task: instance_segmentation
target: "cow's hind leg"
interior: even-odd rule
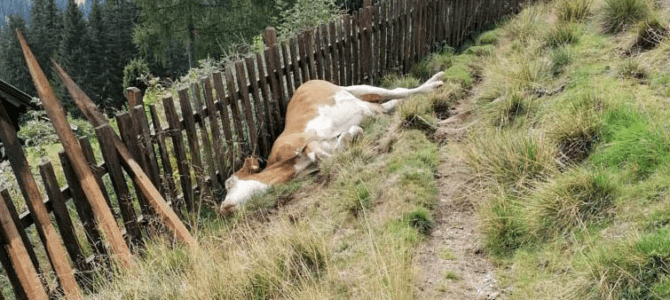
[[[370,102],[380,102],[382,103],[394,99],[403,99],[415,94],[424,93],[429,92],[441,86],[443,83],[441,79],[444,72],[439,72],[419,87],[411,89],[403,88],[397,88],[392,90],[366,85],[360,85],[345,87],[343,89],[351,93],[359,99]]]

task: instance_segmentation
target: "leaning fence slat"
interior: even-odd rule
[[[177,163],[184,200],[186,205],[187,211],[193,212],[194,206],[194,200],[189,163],[186,157],[186,150],[183,141],[183,139],[181,123],[177,114],[172,96],[168,95],[168,96],[163,97],[163,101],[164,109],[169,127],[170,137],[171,135],[175,155],[177,159]]]
[[[81,154],[81,149],[74,135],[71,131],[63,109],[50,86],[45,75],[20,32],[17,32],[32,78],[39,96],[64,149],[71,160],[78,179],[81,183],[88,200],[102,228],[114,254],[123,268],[130,267],[131,261],[130,251],[121,234],[120,230],[104,200],[101,191]],[[66,291],[66,295],[78,293],[72,272],[67,262],[63,261],[57,264],[67,265],[60,273],[58,270],[61,266],[54,268],[63,276],[66,283],[61,282],[64,289],[71,289],[70,284],[74,287],[72,292]],[[62,249],[59,249],[59,257],[64,256]]]
[[[202,197],[206,188],[205,177],[205,170],[202,163],[200,145],[198,139],[193,111],[189,97],[187,88],[183,88],[178,91],[180,105],[184,122],[189,148],[188,152],[190,153],[191,161],[198,189],[199,194],[194,197]],[[197,202],[197,199],[193,200]],[[193,205],[191,208],[194,209]]]
[[[218,178],[216,164],[214,163],[214,159],[212,146],[207,128],[207,122],[206,124],[203,105],[201,98],[200,88],[197,82],[191,85],[191,90],[193,94],[195,113],[200,117],[196,120],[201,132],[201,143],[202,143],[204,152],[206,165],[203,167],[209,170],[209,175],[212,187],[217,190],[221,188]]]
[[[244,112],[244,118],[246,119],[246,123],[248,127],[250,149],[252,155],[258,155],[259,151],[258,149],[259,143],[257,132],[257,127],[253,115],[250,96],[249,94],[247,78],[245,70],[244,62],[240,60],[235,63],[235,70],[238,88],[241,97],[240,100],[242,103],[242,107],[241,107]]]
[[[351,36],[350,38],[352,50],[352,83],[353,85],[361,83],[360,78],[360,61],[361,51],[359,47],[360,45],[360,38],[359,33],[360,23],[360,11],[355,11],[351,17]]]
[[[342,44],[338,42],[338,36],[335,24],[335,21],[331,21],[328,25],[329,33],[329,37],[331,53],[331,61],[332,77],[332,81],[337,85],[341,85],[340,64],[339,44]]]
[[[274,44],[265,51],[265,56],[268,75],[273,96],[270,98],[271,110],[274,112],[276,120],[278,120],[277,124],[280,124],[275,129],[275,135],[278,136],[280,129],[284,123],[284,116],[283,109],[287,108],[283,105],[282,96],[283,98],[282,87],[278,77],[277,62],[278,57],[277,55],[278,45]]]
[[[70,161],[63,150],[58,153],[64,175],[67,183],[72,192],[72,198],[80,221],[86,233],[87,240],[96,256],[96,259],[103,260],[107,253],[103,243],[101,235],[96,226],[96,223],[91,206],[86,200],[85,195],[79,182],[76,177]]]
[[[217,93],[218,102],[216,102],[221,118],[222,128],[226,143],[228,167],[231,169],[235,169],[234,162],[234,155],[236,147],[233,137],[231,127],[231,122],[228,107],[226,103],[226,99],[224,86],[222,73],[218,72],[212,73],[214,84],[215,89]]]
[[[345,78],[346,78],[345,85],[353,85],[353,74],[352,59],[351,26],[351,16],[345,14],[342,19],[343,23],[342,31],[343,35],[342,37],[344,50],[344,54]]]
[[[314,28],[314,37],[313,41],[314,55],[314,63],[316,67],[316,75],[315,79],[319,79],[323,80],[325,78],[323,70],[324,70],[322,39],[321,38],[322,35],[320,31],[320,27],[318,26]]]
[[[252,94],[258,127],[258,131],[261,148],[261,155],[266,158],[270,152],[270,140],[267,134],[269,121],[266,118],[267,116],[263,114],[263,107],[261,103],[260,94],[256,72],[256,66],[252,57],[248,57],[245,59],[247,71],[251,85],[251,94]],[[287,86],[290,86],[290,82],[287,75]],[[285,61],[285,68],[288,69],[288,66]]]
[[[135,126],[136,133],[139,139],[138,143],[138,147],[141,152],[145,165],[145,171],[155,186],[160,185],[160,173],[158,169],[158,165],[156,155],[153,146],[150,129],[144,106],[142,93],[138,88],[130,87],[127,90],[128,97],[131,104],[129,107],[129,111],[133,118],[133,122]]]
[[[287,41],[282,42],[283,45],[288,43],[288,47],[290,52],[291,65],[293,74],[293,80],[294,90],[296,90],[303,82],[301,78],[301,69],[299,61],[299,55],[297,43],[295,38],[292,38]]]
[[[45,248],[51,264],[58,277],[60,283],[63,288],[66,298],[71,299],[79,299],[79,293],[72,269],[62,248],[43,202],[36,182],[33,176],[13,125],[2,104],[0,104],[0,140],[3,144],[9,157],[9,161],[27,205],[35,222],[36,228],[42,242]],[[13,241],[14,236],[8,236],[12,245],[18,246],[18,241]],[[24,262],[32,264],[29,259]],[[3,208],[6,209],[3,201]]]
[[[121,159],[123,166],[133,180],[140,188],[143,194],[149,201],[151,206],[158,215],[163,223],[167,228],[171,229],[177,238],[192,248],[196,246],[196,243],[182,222],[167,204],[165,200],[150,180],[146,174],[132,157],[127,148],[122,142],[118,136],[114,134],[114,145]],[[97,127],[101,125],[110,124],[92,101],[54,60],[52,60],[52,66],[64,83],[73,100],[91,124]]]
[[[116,116],[117,122],[121,138],[123,142],[128,148],[133,157],[146,173],[148,169],[148,166],[141,152],[138,139],[137,124],[131,120],[133,119],[128,111]],[[147,218],[152,215],[151,209],[148,202],[142,193],[136,182],[135,184],[135,193],[136,193],[142,214]]]
[[[332,53],[331,48],[329,44],[330,39],[328,29],[328,25],[322,24],[319,29],[321,33],[321,43],[322,51],[323,69],[324,75],[323,79],[330,82],[333,82],[332,69]]]
[[[12,280],[15,291],[20,290],[17,294],[17,298],[23,296],[21,292],[24,292],[26,298],[31,300],[36,299],[40,299],[47,300],[48,298],[41,283],[30,257],[20,236],[19,231],[12,219],[8,210],[5,199],[0,195],[4,199],[0,199],[0,234],[5,242],[7,248],[3,247],[3,253],[5,250],[11,262],[10,264],[3,263],[3,267],[16,275],[16,280]]]
[[[309,67],[307,61],[307,55],[306,42],[304,32],[300,32],[297,39],[291,39],[297,43],[297,47],[299,54],[299,63],[301,71],[301,76],[302,80],[301,84],[311,79],[309,76]]]
[[[163,174],[161,178],[162,180],[160,189],[164,190],[164,194],[169,195],[169,199],[172,203],[175,212],[179,214],[180,210],[179,203],[177,200],[177,191],[173,176],[173,169],[170,161],[170,157],[167,150],[166,137],[169,135],[161,125],[159,116],[155,105],[151,104],[149,107],[159,152],[163,169]]]
[[[94,154],[93,149],[88,138],[86,137],[82,137],[78,139],[80,145],[82,149],[82,152],[86,161],[89,165],[94,176],[96,181],[100,187],[102,193],[113,216],[116,218],[116,216],[112,206],[111,201],[107,192],[102,178],[106,171],[104,167],[98,165]]]
[[[17,273],[13,266],[11,261],[10,256],[5,247],[7,243],[7,239],[2,232],[2,228],[0,228],[0,264],[5,271],[8,280],[11,286],[15,296],[15,299],[22,300],[29,300],[27,294],[26,296],[26,291],[24,291]],[[29,246],[23,248],[27,250],[33,247]],[[3,201],[2,197],[0,194],[0,201]],[[36,270],[36,274],[39,274],[40,272]]]
[[[20,224],[20,220],[18,212],[8,191],[4,190],[0,192],[5,199],[9,211],[12,218],[19,229],[19,234],[20,234],[24,244],[27,246],[27,250],[37,272],[40,273],[42,272],[40,266],[37,256],[34,250],[33,244],[29,238],[24,228],[22,228]]]
[[[289,98],[293,97],[295,89],[297,85],[293,82],[291,60],[290,56],[291,56],[288,44],[285,41],[280,44],[282,56],[282,60],[284,64],[283,69],[283,75],[286,79],[286,86]],[[254,60],[251,57],[247,58],[247,65],[250,60]]]
[[[204,98],[206,107],[209,113],[208,114],[211,133],[212,141],[212,148],[216,160],[216,164],[211,166],[214,169],[218,169],[218,173],[222,176],[222,180],[226,178],[227,172],[225,156],[223,150],[225,143],[225,138],[222,136],[219,125],[219,118],[214,101],[212,90],[212,86],[210,78],[202,78],[201,82],[204,92]]]
[[[51,162],[45,162],[39,165],[40,172],[44,185],[44,187],[53,207],[54,217],[56,222],[66,250],[78,271],[76,274],[80,283],[86,284],[90,278],[86,275],[93,267],[86,261],[86,257],[83,253],[79,242],[63,196],[60,190]]]
[[[360,26],[361,46],[360,45],[361,53],[361,74],[360,83],[372,84],[373,73],[372,72],[373,63],[372,50],[373,28],[372,11],[370,7],[363,8],[362,18],[360,22]]]
[[[236,89],[234,76],[232,72],[232,66],[228,66],[230,67],[226,68],[225,76],[227,87],[227,102],[230,109],[233,123],[235,127],[236,141],[243,153],[248,152],[249,145],[245,143],[244,128],[240,111],[238,94]]]
[[[142,236],[132,201],[132,197],[127,185],[112,139],[113,132],[108,132],[96,127],[96,133],[100,146],[103,158],[111,181],[117,196],[117,200],[126,231],[126,237],[132,248],[140,243]]]
[[[267,80],[266,65],[265,61],[262,55],[259,52],[256,56],[257,68],[258,72],[261,94],[262,92],[263,108],[264,108],[263,113],[265,116],[268,130],[267,134],[271,142],[276,138],[276,133],[280,130],[278,130],[280,122],[278,118],[278,114],[271,107],[271,101],[272,95],[269,88]],[[271,147],[271,143],[267,144]]]

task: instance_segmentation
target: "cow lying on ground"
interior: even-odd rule
[[[365,85],[342,87],[320,80],[308,81],[297,89],[287,108],[285,129],[274,143],[265,169],[260,172],[258,159],[247,158],[242,168],[225,181],[226,196],[220,207],[220,212],[225,215],[229,215],[250,198],[265,191],[273,184],[286,182],[310,170],[318,160],[329,156],[336,151],[345,148],[351,140],[363,132],[359,125],[365,116],[390,112],[404,99],[415,94],[430,92],[443,84],[441,71],[419,87],[413,89],[399,88],[391,90]]]

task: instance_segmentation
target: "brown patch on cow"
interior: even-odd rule
[[[358,97],[358,98],[364,101],[376,103],[380,102],[382,100],[382,96],[378,94],[368,94]]]
[[[258,158],[252,156],[245,158],[244,164],[241,169],[234,174],[241,178],[245,178],[252,174],[258,173],[260,170],[260,163],[258,159]]]
[[[304,155],[300,155],[309,141],[309,136],[305,134],[306,124],[318,115],[318,108],[325,105],[335,105],[334,95],[342,88],[326,81],[312,80],[300,86],[287,106],[286,125],[284,130],[274,143],[268,160],[267,167],[261,172],[253,172],[253,166],[258,166],[257,160],[245,160],[245,164],[236,174],[241,179],[253,179],[268,184],[283,183],[295,178],[295,165],[298,159],[305,159]]]

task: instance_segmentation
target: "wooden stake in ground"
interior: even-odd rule
[[[42,201],[42,197],[40,193],[22,149],[15,130],[2,104],[0,104],[0,139],[6,148],[10,163],[28,207],[34,219],[36,228],[42,242],[45,247],[50,262],[57,274],[65,295],[67,299],[79,299],[79,293],[77,284],[71,267],[60,243],[59,238],[54,229],[45,206]]]
[[[7,248],[7,252],[13,265],[15,271],[26,294],[28,299],[48,300],[48,297],[38,277],[37,273],[27,252],[25,246],[15,225],[10,215],[9,209],[7,208],[4,197],[0,196],[0,232],[6,240]]]
[[[121,266],[126,267],[130,267],[131,263],[131,256],[130,251],[122,236],[121,232],[89,167],[83,156],[82,150],[75,136],[71,131],[64,112],[55,95],[44,73],[38,63],[24,38],[18,29],[16,33],[19,40],[33,81],[38,94],[60,140],[80,182],[83,190],[104,232],[113,252]]]
[[[121,158],[121,162],[128,173],[133,179],[157,214],[168,228],[173,230],[177,238],[191,247],[195,247],[197,244],[187,229],[173,210],[169,207],[164,199],[129,151],[118,135],[114,134],[112,129],[107,130],[98,127],[108,125],[108,122],[90,99],[67,74],[58,63],[52,60],[53,69],[55,70],[65,85],[76,104],[91,124],[98,130],[110,131],[113,138],[113,142]]]

